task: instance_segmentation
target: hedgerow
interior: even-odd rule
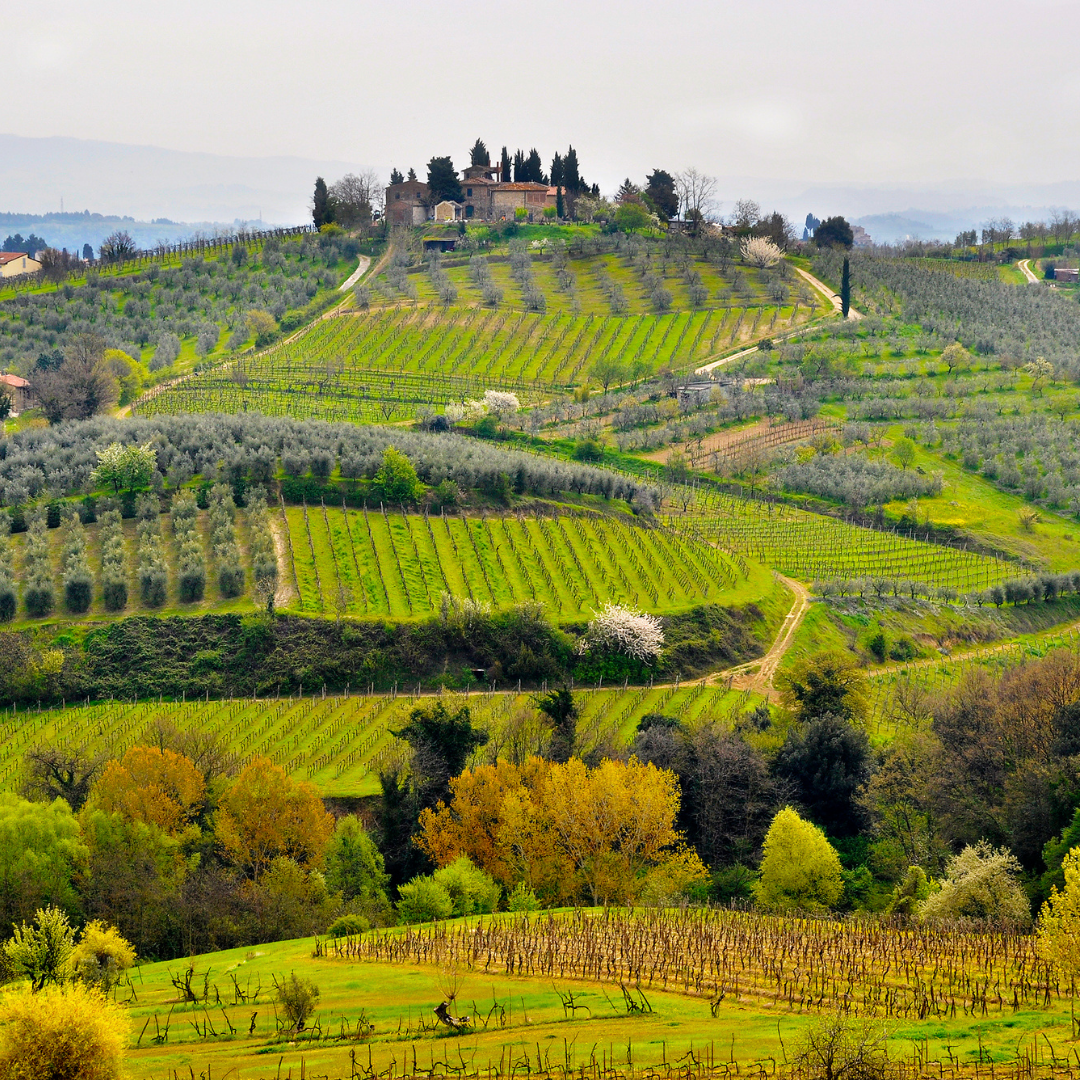
[[[144,496],[138,502],[137,511],[138,561],[140,593],[143,604],[154,607],[164,604],[167,594],[167,569],[161,535],[158,503],[154,496]]]
[[[818,455],[806,462],[789,464],[778,473],[778,481],[786,490],[806,492],[856,507],[878,505],[898,499],[933,496],[940,493],[942,484],[940,476],[925,476],[913,470],[903,470],[886,462],[859,456]]]
[[[86,550],[87,545],[85,530],[77,514],[72,513],[68,523],[63,553],[64,593],[66,607],[71,614],[82,614],[89,610],[93,597],[93,582]]]
[[[122,519],[119,510],[112,507],[103,511],[100,517],[100,526],[102,553],[102,587],[104,604],[108,611],[119,611],[126,607],[128,598],[128,588],[123,541]]]
[[[196,497],[188,488],[178,493],[173,503],[171,515],[173,531],[177,546],[177,558],[179,570],[179,593],[181,601],[188,603],[201,601],[205,595],[206,577],[205,559],[198,534]]]
[[[257,486],[248,493],[247,518],[250,536],[250,553],[253,577],[257,586],[262,585],[272,593],[276,582],[278,572],[275,543],[270,523],[270,517],[264,488]]]
[[[33,617],[42,617],[51,613],[55,605],[54,586],[47,531],[47,516],[44,508],[38,507],[26,515],[27,535],[25,558],[25,572],[24,602],[28,614]]]
[[[179,486],[198,474],[209,480],[244,478],[254,484],[271,481],[279,467],[289,476],[300,478],[337,473],[346,487],[361,494],[382,463],[384,450],[391,443],[411,460],[421,481],[432,486],[447,478],[466,490],[493,490],[505,476],[516,493],[552,497],[571,492],[625,500],[646,511],[659,502],[655,489],[637,480],[597,468],[506,449],[451,433],[435,434],[249,414],[243,415],[202,414],[195,416],[132,417],[121,420],[99,417],[16,433],[0,444],[0,503],[19,505],[50,490],[74,494],[89,487],[99,451],[114,442],[139,445],[151,442],[156,449],[158,475]]]
[[[218,574],[219,588],[225,598],[235,598],[244,592],[244,571],[237,542],[234,523],[235,505],[231,489],[224,485],[218,484],[213,487],[210,496],[209,518],[211,543]]]

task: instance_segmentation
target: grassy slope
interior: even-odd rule
[[[374,795],[378,790],[377,770],[394,743],[387,731],[402,726],[411,707],[435,699],[407,697],[408,687],[396,698],[387,695],[179,702],[106,703],[33,712],[27,710],[0,712],[0,790],[15,789],[26,748],[37,743],[70,740],[117,755],[138,744],[155,719],[163,716],[185,729],[223,732],[232,748],[245,757],[258,754],[270,757],[295,778],[313,781],[326,796]],[[699,681],[678,686],[578,689],[581,712],[579,727],[585,752],[609,738],[630,742],[641,718],[649,713],[664,712],[692,724],[712,719],[727,723],[757,702],[757,697]],[[495,728],[511,713],[530,704],[530,695],[511,692],[447,695],[443,699],[468,705],[477,724]],[[780,603],[778,598],[765,606],[768,622],[775,622]]]
[[[626,1071],[628,1053],[636,1067],[680,1060],[693,1048],[697,1058],[712,1054],[716,1061],[765,1062],[790,1054],[814,1013],[764,1007],[729,994],[713,1016],[707,998],[656,990],[645,990],[654,1013],[627,1018],[618,985],[562,979],[553,987],[550,979],[460,970],[456,1011],[479,1016],[477,1029],[462,1037],[433,1030],[432,1008],[446,997],[444,973],[432,966],[313,959],[310,938],[201,956],[194,962],[199,986],[208,970],[212,1001],[216,986],[223,1004],[210,1009],[180,1004],[170,978],[184,968],[182,962],[145,965],[132,978],[138,1000],[130,1005],[133,1047],[142,1030],[141,1045],[129,1053],[132,1073],[161,1080],[173,1072],[250,1078],[274,1075],[350,1075],[352,1051],[359,1067],[384,1070],[396,1061],[396,1071],[428,1070],[444,1060],[453,1068],[510,1070],[512,1063],[536,1073],[538,1056],[552,1067],[562,1066],[567,1057],[581,1065],[594,1053],[598,1065],[611,1061]],[[1067,1004],[1056,1002],[1046,1010],[992,1011],[988,1016],[898,1022],[890,1027],[893,1057],[910,1056],[916,1042],[931,1061],[945,1060],[949,1053],[966,1064],[981,1060],[1010,1061],[1037,1037],[1065,1053],[1071,1029]],[[323,1031],[341,1032],[344,1020],[354,1027],[362,1015],[376,1027],[371,1041],[310,1044],[277,1039],[274,1022],[272,980],[292,973],[315,982],[321,992],[319,1011]],[[555,990],[574,992],[576,1004],[588,1007],[569,1019]],[[244,993],[262,987],[256,1005],[234,1004],[233,976]],[[495,1001],[505,1009],[505,1026],[482,1026]],[[154,1046],[152,1038],[172,1009],[168,1043]],[[208,1016],[219,1037],[202,1039],[192,1028]],[[256,1012],[254,1034],[247,1033]]]

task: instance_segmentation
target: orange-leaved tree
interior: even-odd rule
[[[560,764],[533,758],[520,767],[504,762],[465,771],[451,783],[452,802],[422,814],[419,845],[441,866],[464,854],[508,888],[521,881],[549,902],[581,900],[595,904],[675,897],[706,874],[696,854],[686,848],[675,826],[680,796],[674,773],[632,760],[628,763],[608,761],[591,770],[579,758]]]
[[[262,756],[249,763],[221,800],[216,817],[216,834],[230,858],[254,879],[258,880],[277,858],[289,858],[301,865],[321,866],[327,844],[334,830],[334,817],[326,811],[315,787],[307,782],[290,780],[284,770]]]
[[[130,820],[155,826],[170,837],[181,838],[191,827],[204,805],[206,792],[203,776],[188,758],[171,750],[145,746],[135,746],[128,750],[120,762],[112,761],[107,765],[94,785],[87,803],[87,811],[98,809],[110,813],[118,813]]]

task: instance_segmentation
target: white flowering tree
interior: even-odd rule
[[[489,389],[485,391],[483,403],[488,410],[504,420],[515,413],[520,409],[520,403],[518,397],[513,393]]]
[[[609,602],[591,621],[579,647],[582,653],[592,650],[620,653],[648,664],[658,657],[665,640],[660,618]]]
[[[463,402],[452,402],[447,404],[444,413],[447,420],[452,424],[467,420],[470,421],[478,419],[486,414],[487,410],[483,401],[468,399]]]
[[[744,260],[761,269],[765,269],[776,265],[782,260],[782,253],[779,247],[769,238],[760,236],[751,236],[744,239],[741,244],[741,252]]]

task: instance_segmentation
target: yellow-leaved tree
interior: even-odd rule
[[[837,854],[819,827],[803,819],[790,807],[786,807],[775,815],[764,841],[760,878],[755,884],[755,898],[762,908],[780,911],[821,911],[831,908],[839,900],[843,890],[842,868]]]
[[[1062,974],[1072,979],[1080,974],[1080,847],[1071,849],[1066,855],[1062,864],[1065,876],[1065,885],[1063,891],[1054,886],[1040,913],[1037,930],[1037,947],[1040,956],[1055,965]]]
[[[334,818],[325,809],[317,791],[309,782],[291,780],[283,769],[260,756],[249,763],[222,799],[216,817],[216,835],[230,857],[256,881],[280,858],[291,859],[300,866],[318,867],[322,865],[327,844],[334,830]]]
[[[632,760],[628,763],[607,760],[592,770],[577,758],[562,764],[531,758],[519,767],[504,761],[466,771],[451,782],[452,802],[422,813],[419,845],[442,867],[464,855],[509,889],[522,882],[549,903],[581,900],[592,904],[671,900],[683,895],[707,874],[697,855],[686,847],[675,825],[680,795],[674,773]]]
[[[118,813],[128,820],[155,826],[168,836],[178,840],[198,829],[192,825],[205,801],[205,782],[203,776],[190,759],[171,750],[147,746],[136,746],[129,749],[120,762],[109,762],[96,782],[86,805],[87,811],[102,810],[108,813]]]

